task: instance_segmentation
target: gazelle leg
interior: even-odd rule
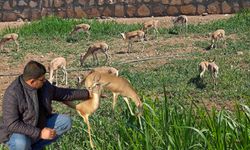
[[[16,40],[14,40],[14,41],[16,45],[16,50],[19,51],[19,42]]]
[[[90,124],[88,119],[88,115],[86,115],[84,116],[85,120],[84,118],[86,125],[87,123],[88,129],[88,131],[90,143],[92,150],[94,147],[94,145],[92,141],[91,134],[91,129]]]
[[[105,65],[108,61],[109,57],[107,53],[108,52],[104,52],[106,58],[105,59]]]
[[[88,127],[88,133],[90,142],[91,148],[94,148],[94,145],[92,141],[91,134],[91,129],[88,118],[89,115],[81,112],[79,111],[77,111],[84,120],[85,124],[86,123]]]
[[[142,45],[143,43],[143,48],[142,52],[143,52],[145,48],[145,44],[144,39],[141,39]]]
[[[133,113],[131,108],[127,97],[123,97],[123,98],[128,106],[130,112],[132,116],[136,115]]]
[[[64,66],[62,72],[63,70],[63,81],[62,81],[63,83],[65,79],[66,80],[65,83],[67,86],[67,72],[65,67]]]
[[[114,111],[115,107],[115,106],[117,102],[117,99],[119,94],[117,93],[113,93],[113,102],[112,107]]]

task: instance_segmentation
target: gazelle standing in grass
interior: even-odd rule
[[[83,64],[87,57],[89,57],[91,54],[93,58],[93,63],[94,61],[97,66],[99,63],[97,55],[97,53],[101,53],[102,52],[105,56],[106,58],[105,63],[108,63],[106,62],[110,63],[111,56],[110,56],[108,51],[109,49],[108,43],[107,45],[105,42],[98,42],[93,44],[88,48],[88,49],[86,53],[84,54],[85,55],[81,54],[80,59],[80,65],[83,66]]]
[[[16,33],[11,33],[4,35],[2,39],[0,41],[0,48],[3,52],[4,48],[4,45],[9,42],[14,41],[16,45],[16,51],[19,51],[19,43],[17,39],[18,39],[18,34]]]
[[[158,32],[159,34],[158,29],[159,20],[150,20],[148,21],[143,23],[143,31],[147,34],[149,33],[147,32],[151,29],[153,29],[155,37],[157,38],[158,36]]]
[[[219,70],[218,64],[217,66],[215,63],[215,58],[214,60],[204,61],[203,61],[199,64],[199,68],[200,78],[202,79],[204,75],[204,73],[208,70],[210,73],[214,83],[215,85],[216,81],[215,81],[218,76]]]
[[[96,77],[95,77],[92,82],[93,84],[89,88],[90,93],[90,97],[89,99],[84,101],[80,103],[75,105],[75,104],[70,101],[65,101],[65,105],[66,104],[70,107],[77,110],[78,114],[83,118],[85,123],[86,123],[88,127],[88,131],[91,148],[93,148],[95,147],[92,140],[91,135],[91,127],[89,121],[89,116],[93,114],[99,107],[100,99],[101,92],[104,86],[105,88],[105,86],[110,83],[99,83],[97,79],[96,81]]]
[[[54,71],[56,71],[56,85],[58,85],[58,70],[61,69],[62,69],[63,73],[63,81],[62,79],[63,83],[65,80],[65,85],[67,85],[67,78],[66,63],[66,59],[63,57],[58,57],[54,59],[53,59],[50,63],[48,67],[49,73],[49,80],[47,80],[51,83],[53,83],[54,75]]]
[[[145,43],[144,45],[145,36],[145,32],[141,30],[137,30],[135,31],[123,33],[121,33],[123,39],[128,42],[128,49],[127,53],[130,53],[132,48],[132,43],[137,40],[140,40],[141,41],[143,45],[143,50],[141,51],[144,51],[144,47]]]
[[[217,48],[219,44],[220,41],[224,42],[223,43],[223,48],[225,45],[225,31],[223,29],[219,29],[217,30],[211,34],[211,44],[210,48]]]
[[[188,19],[186,15],[178,15],[180,16],[174,17],[173,16],[172,21],[174,25],[175,26],[180,26],[182,29],[184,27],[185,28],[185,32],[187,33],[188,23]]]

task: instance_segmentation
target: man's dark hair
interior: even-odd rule
[[[46,73],[46,69],[45,66],[40,63],[36,61],[31,60],[31,61],[28,62],[25,67],[23,73],[23,77],[24,81],[26,81],[32,79],[37,79]]]

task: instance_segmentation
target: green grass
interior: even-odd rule
[[[226,32],[226,36],[234,35],[238,38],[226,38],[226,48],[220,48],[202,53],[198,51],[209,45],[209,41],[193,41],[192,45],[195,51],[185,54],[185,57],[168,58],[167,63],[163,63],[156,67],[139,70],[136,68],[137,64],[119,64],[114,61],[114,67],[118,67],[120,71],[120,75],[127,78],[135,88],[144,103],[144,113],[142,119],[142,129],[140,129],[138,118],[131,116],[122,98],[119,98],[115,111],[112,110],[111,98],[101,100],[100,108],[90,118],[90,122],[92,129],[92,137],[97,149],[142,149],[172,150],[181,149],[207,149],[211,150],[232,149],[246,150],[250,148],[250,70],[250,32],[249,28],[250,24],[250,10],[245,10],[226,20],[221,20],[203,25],[189,25],[187,37],[194,35],[204,35],[213,31],[219,28],[223,28]],[[10,29],[0,33],[2,34],[15,31],[21,34],[20,38],[21,52],[12,52],[8,54],[11,59],[10,63],[17,63],[22,60],[26,54],[31,53],[38,55],[45,55],[51,52],[56,55],[69,57],[73,60],[71,65],[80,70],[78,59],[73,59],[77,55],[85,50],[92,41],[103,40],[116,43],[116,39],[120,37],[119,33],[133,30],[141,28],[141,24],[128,25],[111,22],[99,22],[95,20],[65,20],[53,17],[48,17],[30,24],[20,29]],[[64,150],[73,149],[90,149],[90,146],[87,132],[87,127],[82,118],[75,112],[58,103],[52,103],[57,112],[71,114],[73,121],[73,128],[67,133],[57,142],[47,147],[46,150],[60,149]],[[205,78],[203,82],[197,79],[198,72],[197,66],[201,60],[216,57],[216,63],[220,68],[216,87],[213,85],[209,73],[205,74]],[[74,25],[82,22],[91,24],[92,28],[89,40],[86,34],[81,33],[75,37],[68,37],[68,34]],[[175,52],[175,50],[185,49],[186,45],[175,44],[171,45],[157,45],[156,49],[162,52]],[[159,38],[168,39],[177,35],[168,34],[173,28],[167,29],[161,28]],[[237,55],[237,51],[242,51],[244,55]],[[75,86],[74,81],[70,80],[70,85]],[[71,38],[74,41],[66,41]],[[213,103],[217,107],[211,107]],[[224,105],[227,109],[222,109]]]

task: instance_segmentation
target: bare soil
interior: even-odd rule
[[[32,54],[28,54],[21,63],[15,64],[9,63],[10,59],[7,54],[0,54],[0,61],[1,59],[0,68],[1,68],[0,75],[0,115],[1,113],[3,95],[6,89],[11,82],[15,79],[17,75],[21,74],[24,66],[29,60],[34,59],[38,60],[45,65],[47,65],[49,61],[54,56],[46,55],[51,57],[45,57]],[[196,40],[206,40],[208,37],[195,37],[190,38],[190,37],[183,39],[183,37],[171,38],[166,39],[162,38],[159,38],[156,44],[154,41],[150,41],[149,44],[150,46],[145,50],[148,57],[154,57],[157,55],[159,57],[164,54],[156,54],[156,46],[159,45],[169,43],[170,45],[179,44],[183,44],[188,45],[186,49],[175,50],[174,52],[167,52],[169,53],[164,55],[175,56],[179,58],[184,54],[193,51],[192,45],[190,45],[191,41],[195,39]],[[196,24],[205,23],[221,19],[227,19],[233,15],[209,15],[207,16],[189,16],[189,24]],[[145,18],[119,18],[105,19],[105,21],[111,20],[115,20],[119,23],[133,24],[134,23],[142,23],[153,18],[147,17]],[[166,59],[159,61],[153,61],[135,64],[134,66],[138,69],[139,68],[144,69],[149,67],[153,68],[162,64],[168,63]],[[119,53],[119,51],[126,51],[126,47],[121,48],[119,44],[124,42],[120,39],[116,40],[116,45],[111,46],[116,47],[120,50],[113,54],[113,59],[115,54],[116,60],[130,61],[124,58],[128,58],[125,53]],[[20,27],[26,23],[24,22],[0,22],[0,31],[6,28]],[[171,22],[171,17],[153,17],[160,21],[159,26],[167,28],[173,26]],[[136,52],[131,55],[130,59],[135,59],[140,57],[138,52]],[[138,48],[139,50],[142,44],[138,44]],[[203,50],[199,52],[204,52]],[[71,75],[74,76],[74,74]]]

